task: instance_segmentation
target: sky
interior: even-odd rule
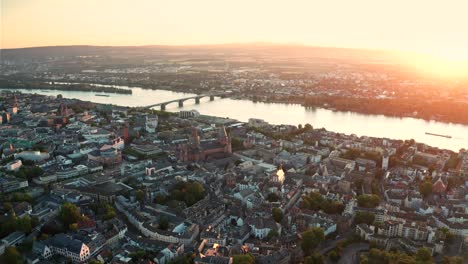
[[[420,52],[455,61],[468,61],[468,0],[462,0],[272,0],[0,0],[1,16],[1,48],[11,48],[56,45],[175,45],[212,44],[263,42],[335,47],[382,49]]]

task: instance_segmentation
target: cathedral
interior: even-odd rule
[[[231,140],[227,133],[224,126],[219,129],[217,139],[206,140],[200,141],[200,137],[196,128],[192,128],[192,134],[188,143],[185,143],[178,146],[179,160],[184,162],[189,161],[204,161],[217,158],[222,158],[228,156],[232,153]]]

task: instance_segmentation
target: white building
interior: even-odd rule
[[[6,165],[8,171],[15,171],[19,169],[22,165],[22,161],[20,160],[16,160],[11,162]]]
[[[250,127],[261,128],[269,126],[269,123],[264,121],[263,119],[249,118],[248,122],[248,126]]]
[[[145,117],[145,130],[149,133],[155,133],[158,125],[158,116],[156,115],[149,115]]]
[[[192,110],[184,111],[184,110],[179,112],[179,117],[182,118],[188,118],[199,117],[200,115],[200,113],[196,110]]]
[[[384,170],[388,170],[389,162],[389,155],[386,153],[384,153],[382,160],[382,169]]]

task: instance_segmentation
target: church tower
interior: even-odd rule
[[[389,161],[389,156],[387,151],[385,151],[383,155],[382,162],[382,169],[386,171],[387,169],[388,171]]]
[[[231,139],[228,135],[225,127],[223,125],[218,132],[218,142],[223,145],[225,146],[224,152],[227,154],[231,154],[232,152]]]

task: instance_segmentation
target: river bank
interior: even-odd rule
[[[334,111],[320,107],[308,108],[304,107],[300,104],[266,103],[259,102],[255,103],[249,100],[226,98],[217,98],[213,101],[203,97],[197,105],[194,99],[185,101],[183,107],[179,107],[177,103],[173,103],[166,106],[166,111],[176,113],[182,110],[196,110],[202,114],[223,117],[227,117],[248,123],[249,118],[258,118],[275,125],[285,124],[289,125],[310,124],[315,128],[324,128],[330,131],[361,136],[367,136],[405,140],[412,139],[436,147],[457,151],[462,148],[468,148],[468,126],[464,125],[438,122],[406,117],[404,118],[390,117],[382,115],[370,115],[351,112]],[[164,90],[153,90],[127,87],[132,90],[132,94],[114,94],[109,97],[96,96],[96,93],[78,91],[30,90],[18,90],[25,93],[36,93],[51,96],[56,96],[60,94],[65,98],[71,98],[98,103],[134,107],[139,107],[193,96],[196,94],[181,93]],[[452,136],[452,138],[436,137],[425,134],[427,132]]]
[[[307,107],[317,107],[334,111],[349,112],[371,115],[382,115],[390,117],[405,118],[415,118],[423,120],[457,124],[468,125],[468,102],[452,101],[429,100],[423,97],[417,98],[361,98],[349,96],[331,95],[327,95],[321,94],[313,96],[308,95],[298,96],[291,95],[287,96],[269,95],[244,94],[237,92],[231,92],[228,98],[239,100],[250,100],[253,102],[291,104],[297,104]],[[36,86],[32,84],[22,87],[15,82],[15,86],[1,85],[4,84],[0,79],[0,87],[9,87],[21,89],[45,89],[83,91],[87,91],[108,93],[131,94],[133,90],[126,84],[90,83],[77,83],[55,82],[40,86]],[[187,91],[182,87],[162,86],[154,87],[147,85],[139,85],[137,88],[156,91],[163,90],[180,93],[198,94],[211,92],[204,89],[200,89]]]
[[[77,91],[90,92],[103,93],[126,94],[132,94],[132,89],[124,89],[115,87],[101,86],[96,86],[91,84],[81,83],[67,84],[51,82],[47,82],[25,81],[17,82],[9,80],[0,80],[0,86],[3,89],[11,89],[13,90],[17,89],[38,90],[47,90],[70,91]]]

